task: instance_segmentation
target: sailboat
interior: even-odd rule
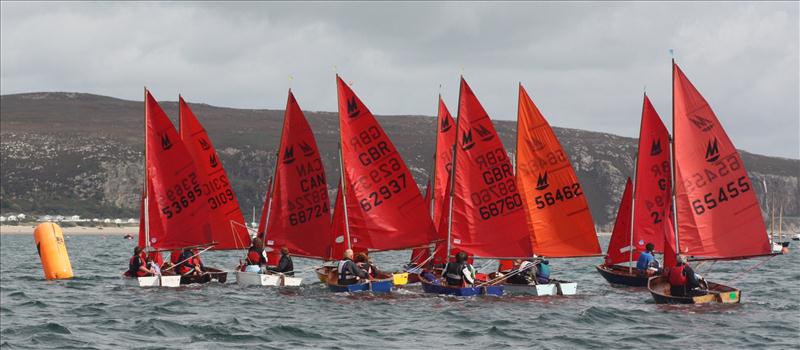
[[[179,95],[179,128],[181,139],[185,145],[200,173],[203,173],[206,180],[200,184],[202,191],[207,197],[207,201],[210,214],[206,219],[209,223],[211,228],[211,239],[202,243],[212,244],[210,250],[239,250],[246,249],[250,244],[250,236],[233,189],[230,184],[230,180],[207,132],[183,98]],[[187,275],[182,277],[182,284],[203,283],[214,280],[224,283],[227,278],[227,273],[217,268],[204,267],[204,273],[200,275]]]
[[[650,276],[636,271],[631,265],[636,262],[641,252],[645,251],[645,244],[652,243],[655,247],[654,252],[663,253],[665,244],[672,244],[673,233],[668,218],[671,205],[670,158],[668,145],[670,141],[668,132],[647,96],[644,96],[637,153],[634,169],[634,182],[628,181],[621,200],[617,216],[604,263],[596,266],[597,271],[609,282],[613,284],[642,287],[646,287]],[[627,262],[628,266],[618,265]]]
[[[327,182],[323,163],[313,132],[291,90],[289,90],[278,154],[269,190],[265,202],[265,213],[258,231],[264,242],[268,262],[276,262],[280,259],[279,250],[285,246],[293,256],[315,259],[325,258],[326,242],[329,235],[330,212]],[[238,271],[236,281],[243,285],[299,286],[302,278],[288,276],[281,274],[262,274]]]
[[[447,238],[445,246],[446,262],[454,251],[464,251],[476,258],[495,259],[530,258],[533,254],[522,201],[508,155],[488,115],[463,77],[460,81],[459,106],[456,122],[456,136],[457,144],[454,148],[450,172],[447,211]],[[504,295],[504,286],[483,281],[475,286],[449,286],[442,280],[421,278],[423,289],[426,293],[444,294],[461,296],[484,295]]]
[[[419,282],[419,274],[422,266],[429,266],[433,264],[440,265],[446,263],[446,256],[447,226],[442,224],[447,222],[447,213],[449,177],[452,164],[452,155],[456,134],[455,123],[441,96],[438,97],[438,110],[436,122],[436,137],[432,173],[429,179],[425,197],[429,207],[430,215],[437,231],[436,242],[431,242],[431,245],[414,249],[408,266],[412,272],[409,278],[409,283]]]
[[[516,163],[517,169],[517,181],[524,204],[527,225],[533,252],[543,259],[559,258],[590,257],[600,255],[600,249],[593,220],[581,185],[566,153],[549,124],[527,93],[521,83],[519,89],[517,145]],[[577,293],[577,283],[551,279],[551,283],[532,285],[506,285],[521,293],[536,294],[548,293],[553,294],[572,295]],[[545,288],[549,286],[549,293]]]
[[[674,188],[672,225],[675,233],[675,250],[693,261],[704,260],[730,260],[747,259],[772,255],[764,221],[752,184],[739,154],[710,106],[673,60],[672,69],[673,81],[673,133],[674,139],[671,165]],[[671,295],[670,284],[666,276],[651,277],[648,282],[648,288],[657,303],[740,303],[741,290],[718,283],[708,282],[708,289],[697,295],[683,296]]]
[[[209,195],[201,188],[206,182],[206,174],[199,170],[171,122],[152,95],[145,88],[145,157],[143,195],[141,202],[139,237],[138,245],[146,252],[160,257],[160,251],[207,245],[212,239],[211,227],[207,219],[211,214],[207,202]],[[175,287],[179,285],[181,276],[177,275],[169,276],[170,271],[164,271],[163,276],[140,277],[136,279],[140,286],[166,286]]]
[[[342,210],[344,226],[343,248],[357,250],[381,251],[406,249],[424,246],[435,239],[436,234],[425,202],[407,166],[388,136],[369,110],[343,80],[336,75],[339,109],[340,143],[340,159]],[[388,292],[392,290],[393,276],[381,276],[381,278],[352,285],[339,285],[336,278],[327,278],[326,282],[330,290],[337,292],[347,291],[351,292],[370,290],[374,292]]]

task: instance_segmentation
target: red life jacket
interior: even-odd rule
[[[680,286],[684,286],[687,284],[687,280],[686,276],[684,276],[683,272],[686,265],[682,265],[680,266],[674,267],[669,270],[668,278],[670,285],[676,287]]]
[[[173,250],[170,254],[170,262],[174,265],[180,262],[181,261],[180,257],[182,252],[177,250]]]
[[[134,261],[138,257],[135,255],[130,258],[129,263],[129,275],[134,274],[130,277],[143,277],[147,275],[148,274],[144,272],[139,269],[144,263],[145,265],[145,261],[141,256],[138,256],[139,260],[137,265]]]
[[[247,263],[250,265],[259,265],[261,260],[261,255],[258,251],[254,250],[249,250],[247,256]]]

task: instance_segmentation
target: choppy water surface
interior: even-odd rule
[[[315,262],[296,258],[295,266],[308,271],[300,274],[308,284],[297,290],[239,288],[229,275],[229,283],[166,289],[145,289],[124,285],[120,277],[135,243],[116,236],[67,236],[67,244],[76,278],[64,281],[44,281],[31,234],[0,237],[0,347],[5,348],[218,348],[223,347],[280,349],[293,348],[377,348],[388,349],[453,348],[459,346],[470,348],[651,348],[796,348],[800,347],[800,252],[778,257],[733,284],[744,291],[741,305],[669,306],[655,305],[646,290],[612,287],[592,267],[600,258],[556,260],[553,264],[556,277],[578,281],[580,295],[573,297],[487,297],[463,299],[422,294],[420,287],[411,287],[386,296],[335,294],[328,292],[309,269]],[[736,262],[719,262],[712,267],[711,280],[725,281],[758,262],[751,260]],[[204,256],[207,266],[230,267],[238,262],[240,252],[210,252]],[[374,254],[379,266],[389,269],[397,268],[408,256],[408,251]]]

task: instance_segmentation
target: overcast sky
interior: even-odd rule
[[[175,100],[180,92],[189,101],[229,107],[283,109],[290,84],[301,106],[307,110],[336,111],[335,68],[375,114],[436,114],[436,96],[440,91],[452,112],[456,109],[459,76],[462,72],[493,119],[516,119],[517,83],[522,82],[552,125],[637,136],[643,87],[668,126],[671,113],[670,48],[674,48],[679,65],[708,100],[738,148],[762,154],[798,158],[800,153],[800,7],[797,2],[767,3],[518,3],[477,2],[403,3],[2,3],[0,14],[0,94],[40,91],[69,91],[94,93],[129,99],[141,99],[143,86],[148,86],[159,100]]]

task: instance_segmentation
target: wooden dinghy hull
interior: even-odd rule
[[[320,282],[325,283],[327,283],[330,272],[335,270],[335,268],[330,266],[323,266],[316,269],[315,268],[315,272]]]
[[[500,285],[496,285],[468,287],[455,287],[436,284],[430,282],[421,277],[420,281],[422,285],[424,292],[428,293],[444,295],[450,295],[463,297],[467,297],[481,295],[487,295],[502,296],[504,293],[504,286]]]
[[[180,285],[197,284],[202,284],[212,282],[210,281],[215,280],[220,283],[225,283],[227,279],[227,272],[214,268],[205,268],[204,273],[199,275],[194,275],[190,274],[181,276],[180,281]]]
[[[301,286],[302,278],[287,276],[280,274],[264,274],[260,273],[236,271],[236,282],[240,287],[259,286],[290,287]]]
[[[672,296],[670,293],[670,285],[666,276],[658,276],[656,277],[651,277],[648,282],[648,288],[657,304],[704,304],[711,303],[734,304],[740,302],[741,291],[737,289],[708,281],[708,290],[705,295],[687,296]]]
[[[597,271],[611,284],[616,285],[621,285],[635,287],[647,287],[649,278],[649,276],[637,274],[636,269],[632,269],[632,273],[629,272],[629,268],[624,266],[618,265],[608,266],[601,264],[596,266]]]

